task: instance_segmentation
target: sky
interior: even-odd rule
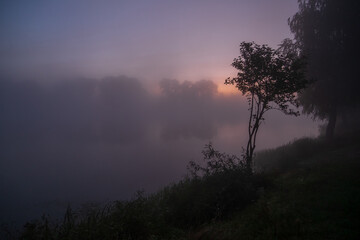
[[[11,75],[23,75],[34,74],[44,77],[59,74],[68,76],[73,75],[85,77],[101,77],[121,74],[148,80],[171,78],[195,81],[203,78],[221,82],[233,71],[229,64],[238,53],[238,47],[241,41],[253,41],[275,47],[285,38],[291,36],[286,20],[297,11],[297,0],[234,0],[219,1],[210,0],[174,1],[170,0],[140,1],[100,1],[96,0],[84,1],[53,1],[36,1],[1,1],[0,5],[1,53],[1,72]]]
[[[201,149],[211,141],[217,150],[239,155],[246,142],[247,104],[233,86],[224,86],[224,80],[236,74],[230,63],[238,56],[240,41],[253,41],[276,48],[284,38],[291,37],[287,21],[297,10],[297,0],[177,1],[66,1],[0,1],[0,132],[0,210],[3,214],[0,221],[23,221],[57,209],[62,211],[68,204],[89,201],[108,201],[118,199],[127,199],[140,189],[151,192],[180,179],[186,174],[186,165],[191,160],[201,160]],[[304,136],[317,136],[319,124],[304,116],[294,118],[274,111],[265,116],[266,121],[259,131],[257,149],[272,148]]]

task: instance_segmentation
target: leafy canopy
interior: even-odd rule
[[[360,53],[360,16],[359,12],[360,6],[360,1],[356,0],[298,0],[299,10],[288,22],[298,48],[302,55],[306,55],[307,59],[307,77],[317,80],[298,97],[305,113],[313,115],[314,118],[327,119],[326,136],[329,140],[333,137],[338,117],[340,117],[340,124],[348,130],[359,127],[355,120],[351,127],[349,119],[356,119],[359,112],[360,100],[359,90],[360,84],[358,70],[358,61]]]
[[[305,78],[303,69],[305,65],[304,59],[298,57],[297,51],[291,49],[288,41],[284,41],[280,48],[275,50],[266,45],[259,45],[253,42],[242,42],[240,45],[240,56],[234,59],[232,66],[239,70],[236,78],[227,78],[224,84],[231,84],[236,86],[242,94],[246,96],[250,102],[253,97],[256,102],[261,103],[262,107],[265,111],[272,109],[276,109],[280,110],[286,114],[299,115],[299,112],[290,108],[291,105],[298,107],[297,97],[296,93],[307,86],[307,81]]]
[[[248,100],[250,114],[248,124],[248,141],[245,154],[246,166],[250,172],[252,168],[252,161],[254,152],[256,145],[256,139],[259,127],[264,119],[264,113],[271,109],[276,109],[281,111],[286,114],[298,116],[299,112],[292,109],[291,105],[298,107],[297,92],[306,87],[307,83],[304,74],[304,62],[289,40],[285,40],[279,49],[275,50],[266,45],[259,45],[252,42],[242,42],[240,45],[240,56],[234,59],[232,66],[239,70],[236,78],[229,78],[225,80],[225,84],[230,84],[235,85]]]

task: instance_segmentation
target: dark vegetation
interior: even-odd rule
[[[294,46],[301,54],[307,58],[307,77],[314,80],[313,85],[306,89],[300,96],[300,102],[304,108],[304,112],[320,119],[326,119],[328,123],[326,129],[326,137],[331,138],[334,136],[336,128],[340,121],[340,124],[358,128],[358,124],[352,124],[353,119],[359,120],[359,112],[358,112],[360,100],[359,93],[360,84],[358,70],[358,60],[360,53],[360,47],[359,43],[360,35],[360,17],[359,12],[360,6],[360,2],[355,0],[298,0],[299,4],[299,10],[293,17],[289,19],[289,26],[295,37]]]
[[[248,148],[241,158],[216,151],[210,143],[203,151],[204,162],[189,162],[189,175],[179,182],[168,186],[156,193],[148,194],[139,191],[132,200],[112,202],[104,206],[91,204],[75,210],[68,206],[62,220],[54,220],[45,214],[41,219],[26,223],[17,234],[3,226],[2,237],[12,239],[124,239],[128,240],[143,239],[359,239],[360,213],[360,143],[359,132],[336,137],[335,130],[338,117],[342,117],[343,130],[358,129],[358,122],[353,120],[355,128],[348,128],[349,119],[359,119],[359,86],[357,66],[359,52],[359,5],[358,1],[318,0],[299,0],[299,11],[289,21],[290,28],[295,35],[295,41],[285,40],[282,46],[283,56],[265,46],[248,43],[241,44],[244,58],[235,59],[233,66],[240,70],[237,78],[226,80],[231,84],[235,84],[242,93],[248,96],[250,107],[249,140]],[[295,103],[296,91],[305,112],[321,119],[327,119],[326,138],[300,139],[279,148],[260,152],[253,158],[257,132],[265,112],[270,109],[278,108],[286,113],[292,113],[286,104]],[[303,92],[298,92],[305,84],[293,85],[291,80],[304,79],[296,67],[304,56],[307,60],[306,78],[313,84]],[[286,54],[292,54],[293,60],[287,61]],[[295,71],[290,70],[295,62]]]
[[[358,239],[360,235],[359,225],[360,201],[360,178],[358,174],[360,167],[360,142],[359,137],[339,137],[331,142],[321,139],[301,139],[287,145],[260,153],[256,162],[263,168],[265,163],[268,168],[267,175],[271,185],[259,198],[254,204],[249,205],[246,209],[229,220],[207,226],[206,232],[201,239]]]
[[[62,220],[53,220],[45,215],[40,219],[26,223],[21,231],[16,234],[8,232],[6,238],[11,239],[358,239],[359,234],[360,192],[360,178],[358,174],[360,167],[360,138],[347,136],[338,138],[331,142],[321,139],[301,139],[275,149],[259,152],[255,160],[258,171],[250,175],[244,164],[237,157],[215,151],[211,144],[206,146],[203,152],[205,161],[200,163],[193,162],[189,164],[189,175],[179,182],[168,186],[156,193],[148,195],[139,191],[132,200],[113,202],[102,206],[89,204],[79,209],[73,210],[69,205]]]
[[[299,56],[298,52],[290,46],[288,42],[284,41],[282,45],[277,49],[273,49],[266,45],[259,45],[253,42],[242,42],[240,45],[240,56],[234,59],[232,66],[238,70],[237,77],[225,79],[225,84],[232,84],[246,97],[249,105],[248,136],[248,140],[245,152],[246,167],[250,172],[252,169],[253,157],[256,146],[256,140],[258,131],[260,126],[264,120],[265,113],[270,110],[278,110],[288,115],[298,116],[299,112],[290,107],[293,106],[298,107],[299,105],[296,94],[308,85],[308,81],[305,77],[305,62],[303,57]]]
[[[138,192],[131,201],[117,201],[104,206],[87,206],[75,211],[68,207],[63,220],[59,221],[50,221],[46,215],[40,220],[26,223],[19,239],[183,239],[187,239],[189,233],[195,231],[205,224],[229,218],[236,211],[242,210],[257,199],[257,190],[261,187],[265,187],[266,183],[261,174],[254,175],[249,173],[237,157],[218,152],[209,143],[204,150],[204,164],[193,162],[189,163],[189,175],[179,182],[168,186],[155,194],[147,195],[142,192]]]

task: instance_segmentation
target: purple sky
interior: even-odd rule
[[[251,41],[276,47],[284,38],[291,37],[287,21],[297,10],[297,0],[195,1],[88,1],[38,1],[0,1],[0,122],[0,210],[3,214],[0,222],[7,219],[27,219],[57,206],[66,206],[67,202],[122,199],[130,196],[138,189],[153,191],[166,184],[180,179],[186,172],[186,165],[191,160],[201,159],[201,150],[210,140],[218,150],[239,155],[246,141],[247,106],[240,94],[224,94],[235,87],[223,85],[224,80],[236,73],[230,64],[238,54],[240,41]],[[277,111],[267,114],[265,123],[260,129],[258,140],[258,149],[278,146],[301,136],[317,136],[317,124],[303,116],[297,118],[285,116]]]
[[[173,0],[153,1],[87,1],[39,1],[1,1],[0,28],[1,32],[0,43],[1,54],[0,59],[1,73],[23,75],[35,73],[44,77],[55,74],[67,75],[72,74],[88,77],[102,77],[110,75],[126,75],[152,81],[164,78],[173,78],[193,81],[205,78],[221,82],[233,71],[230,65],[233,58],[237,56],[239,43],[243,41],[254,41],[258,43],[266,43],[275,48],[285,38],[291,36],[286,20],[297,11],[297,0],[225,0],[221,1],[205,0],[191,0],[177,1]]]

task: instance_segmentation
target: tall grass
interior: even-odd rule
[[[216,151],[210,143],[203,151],[204,158],[202,162],[189,162],[189,175],[179,182],[168,186],[156,193],[147,195],[143,192],[137,192],[133,199],[128,201],[115,201],[104,206],[94,205],[87,205],[74,211],[69,205],[61,221],[52,221],[46,216],[39,220],[26,223],[19,239],[52,239],[56,240],[85,239],[124,239],[128,240],[155,239],[188,239],[189,233],[195,231],[202,226],[220,220],[228,219],[236,212],[242,210],[258,198],[258,189],[266,187],[266,182],[261,174],[249,174],[240,158]]]
[[[289,143],[274,149],[263,150],[256,153],[254,161],[256,171],[269,171],[273,170],[284,171],[295,167],[304,160],[324,150],[327,146],[324,141],[318,138],[303,138],[301,139],[295,140]]]
[[[317,239],[312,236],[331,237],[325,233],[330,230],[320,223],[329,217],[329,224],[344,224],[335,217],[347,218],[350,213],[342,211],[342,206],[352,202],[354,209],[360,209],[356,201],[360,200],[359,179],[356,174],[359,167],[359,157],[360,141],[346,138],[340,138],[332,142],[328,142],[321,139],[303,138],[275,149],[262,151],[257,154],[255,160],[257,173],[249,173],[240,158],[216,151],[211,144],[205,146],[203,161],[189,163],[189,174],[177,183],[172,184],[153,194],[137,192],[130,201],[117,201],[104,205],[87,204],[74,211],[69,205],[62,220],[54,221],[45,215],[39,220],[26,223],[20,234],[20,239],[52,239],[56,240],[87,239],[124,239],[128,240],[183,239],[242,239],[240,236],[246,239]],[[352,213],[350,226],[352,226],[348,235],[339,233],[335,236],[354,236],[356,219]],[[342,160],[354,159],[354,165],[343,165]],[[347,231],[345,227],[334,227],[340,231]],[[327,208],[334,208],[335,212],[327,212]],[[316,233],[316,227],[321,228],[321,233]],[[358,185],[350,186],[355,181]],[[330,199],[338,199],[338,203]],[[311,220],[316,224],[312,226]],[[333,165],[328,165],[333,161]]]

